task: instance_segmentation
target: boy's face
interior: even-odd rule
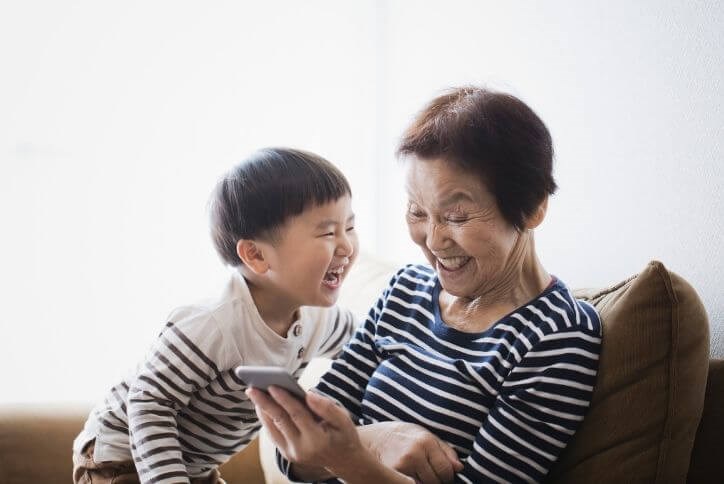
[[[357,255],[358,249],[358,241],[354,226],[354,216],[349,195],[323,205],[312,205],[299,215],[288,220],[278,231],[279,236],[274,243],[265,243],[263,252],[270,269],[266,274],[270,282],[278,292],[279,303],[295,308],[302,306],[330,306],[336,303],[341,285]]]

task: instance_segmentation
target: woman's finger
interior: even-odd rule
[[[428,452],[428,461],[430,466],[441,483],[452,483],[454,479],[454,474],[455,472],[451,461],[444,451],[442,445],[435,444],[434,448]]]
[[[281,449],[286,449],[287,445],[286,439],[274,423],[272,419],[262,410],[256,406],[256,412],[260,420],[269,433],[273,443],[275,444],[275,446]]]
[[[431,465],[427,459],[423,459],[415,463],[415,470],[416,480],[424,484],[441,484],[442,481],[440,480]]]
[[[357,431],[346,409],[339,406],[331,399],[317,394],[313,392],[307,392],[306,402],[311,410],[315,414],[333,428],[338,429],[342,429],[349,428],[355,432]]]
[[[453,468],[454,472],[459,472],[463,470],[464,466],[460,460],[455,450],[451,446],[444,442],[438,439],[438,445],[442,450],[449,460]]]
[[[286,412],[299,430],[306,435],[310,436],[319,431],[319,425],[314,415],[304,402],[295,397],[285,390],[275,386],[270,386],[269,391],[271,396]]]
[[[264,392],[255,388],[248,388],[246,393],[255,405],[258,408],[264,413],[271,422],[283,435],[286,441],[294,440],[298,438],[300,434],[299,430],[284,408],[277,403],[273,398]]]

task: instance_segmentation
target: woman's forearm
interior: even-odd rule
[[[370,452],[365,452],[356,458],[351,458],[349,462],[342,462],[328,469],[316,466],[310,466],[292,463],[290,469],[292,474],[301,481],[314,482],[325,480],[335,477],[341,478],[348,484],[367,484],[371,482],[383,482],[393,484],[413,484],[414,480],[382,464]]]

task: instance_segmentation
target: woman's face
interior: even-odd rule
[[[472,298],[486,293],[503,281],[511,266],[518,260],[516,247],[520,233],[502,217],[494,197],[477,175],[464,170],[455,164],[443,159],[422,160],[411,156],[407,161],[407,172],[406,179],[409,202],[406,216],[410,235],[413,241],[420,246],[428,260],[438,273],[443,289],[454,296]]]

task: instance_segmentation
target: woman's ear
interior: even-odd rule
[[[245,266],[253,272],[257,274],[262,274],[268,271],[269,265],[265,259],[262,249],[256,241],[248,239],[240,239],[237,243],[236,248],[237,254]]]
[[[536,228],[544,221],[547,210],[548,202],[548,196],[546,196],[536,209],[532,215],[526,219],[525,226],[526,224],[526,229],[531,230]]]

